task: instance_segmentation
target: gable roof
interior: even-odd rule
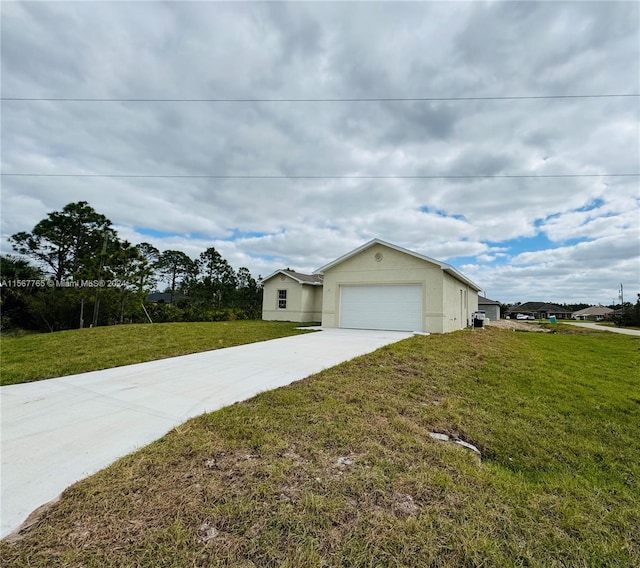
[[[278,274],[282,274],[291,278],[301,284],[316,285],[322,285],[323,279],[322,275],[312,274],[310,275],[298,272],[288,269],[279,269],[274,272],[262,280],[265,282]]]
[[[321,274],[339,264],[359,254],[375,245],[381,245],[436,265],[440,267],[443,271],[448,273],[477,291],[482,289],[451,266],[438,260],[432,258],[384,241],[376,238],[368,242],[346,254],[314,271],[314,274]]]
[[[601,316],[613,314],[614,310],[610,308],[603,306],[591,306],[575,312],[573,312],[573,315],[584,316],[592,315],[595,316]]]
[[[479,295],[478,298],[478,304],[481,305],[496,305],[501,306],[500,302],[492,300],[489,299]]]

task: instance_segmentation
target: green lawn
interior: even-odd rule
[[[102,327],[78,330],[0,338],[0,384],[5,385],[27,382],[188,354],[293,335],[305,332],[296,329],[300,324],[284,322],[248,321],[225,322],[144,324]]]
[[[0,563],[3,567],[72,566],[185,567],[189,566],[290,567],[621,567],[640,566],[640,417],[639,338],[571,328],[569,333],[526,333],[490,328],[444,335],[418,336],[327,370],[308,379],[190,421],[154,443],[67,490],[60,501],[20,541],[0,543]],[[482,459],[455,444],[431,439],[431,431],[452,434],[481,448]]]

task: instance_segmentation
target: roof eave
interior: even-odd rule
[[[281,274],[289,278],[302,285],[321,286],[323,285],[323,282],[311,282],[300,279],[291,274],[284,269],[279,269],[274,272],[268,276],[262,279],[263,283],[267,281],[277,275]]]
[[[275,276],[279,274],[281,274],[301,284],[305,283],[304,282],[288,273],[284,270],[282,269],[278,269],[270,275],[262,280],[263,283],[267,281]]]
[[[325,271],[337,265],[377,244],[379,244],[395,250],[434,264],[443,268],[443,269],[450,266],[437,260],[404,248],[394,244],[375,238],[355,249],[343,255],[337,259],[317,269],[312,273],[317,274],[321,274]]]

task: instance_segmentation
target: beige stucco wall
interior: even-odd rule
[[[340,320],[340,285],[405,284],[422,285],[423,297],[422,331],[433,333],[443,333],[465,328],[472,312],[477,310],[477,291],[446,273],[437,265],[380,244],[377,244],[325,271],[322,310],[322,325],[326,327],[338,327]],[[460,290],[464,290],[462,297],[465,306],[460,305]],[[376,254],[382,254],[381,260],[376,260]]]
[[[278,274],[264,283],[262,311],[262,319],[268,321],[318,322],[321,320],[322,286],[304,285],[287,276]],[[287,309],[278,309],[278,290],[287,290]]]
[[[314,285],[305,285],[303,288],[303,296],[302,309],[305,314],[305,319],[301,321],[307,322],[320,322],[322,317],[322,309],[323,293],[322,286]]]
[[[471,323],[471,314],[478,309],[478,292],[448,273],[443,272],[444,280],[444,305],[443,332],[448,332],[462,329]]]

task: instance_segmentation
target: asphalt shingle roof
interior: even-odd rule
[[[536,312],[540,311],[556,313],[571,313],[571,311],[558,305],[544,302],[528,302],[513,306],[508,311],[508,313],[523,312]]]
[[[302,273],[287,269],[279,271],[290,276],[299,281],[308,283],[313,284],[320,284],[324,281],[322,275],[312,274],[310,275]]]
[[[596,316],[601,316],[613,314],[614,310],[610,308],[603,306],[591,306],[575,312],[574,311],[574,315],[583,316],[587,316],[591,315]]]

